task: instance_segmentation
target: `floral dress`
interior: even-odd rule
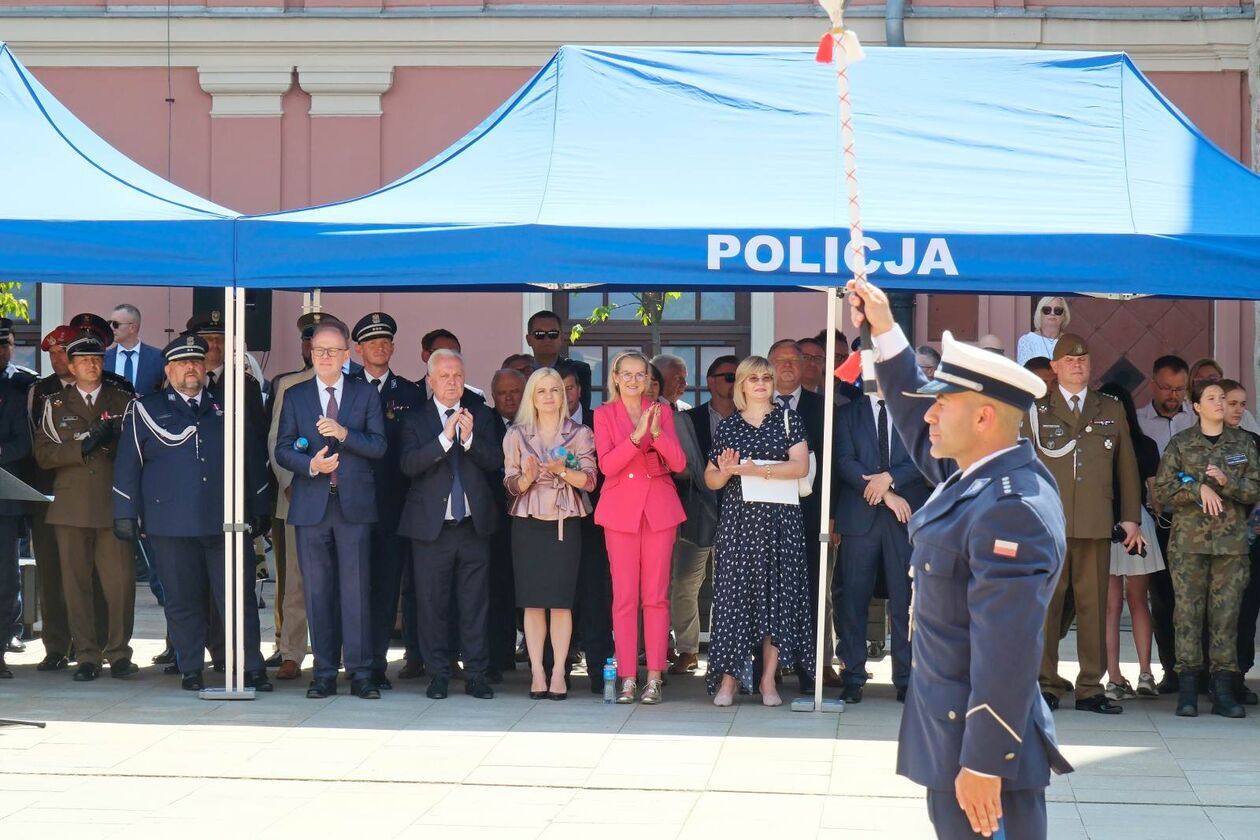
[[[815,630],[810,605],[802,514],[800,505],[743,502],[741,476],[732,476],[725,486],[715,543],[713,613],[708,662],[708,690],[714,694],[724,673],[736,677],[743,692],[753,691],[753,657],[760,651],[763,638],[768,635],[779,650],[780,664],[814,673]],[[715,465],[720,452],[735,449],[742,459],[785,461],[792,446],[806,440],[804,423],[794,411],[788,411],[786,430],[783,409],[776,407],[759,426],[750,425],[738,411],[722,421],[715,432],[710,458]]]

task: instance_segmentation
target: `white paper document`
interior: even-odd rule
[[[799,505],[799,493],[797,481],[793,479],[767,479],[761,476],[743,475],[741,479],[743,501],[748,502],[757,502]],[[779,461],[753,460],[750,462],[759,466],[780,464],[785,462]],[[748,463],[747,459],[742,463]]]

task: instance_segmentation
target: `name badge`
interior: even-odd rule
[[[1226,455],[1225,462],[1228,465],[1232,466],[1247,463],[1248,459],[1246,453],[1233,453]]]

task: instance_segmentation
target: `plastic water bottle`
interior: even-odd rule
[[[615,658],[609,657],[606,661],[603,667],[603,703],[610,704],[614,703],[616,689],[617,667]]]

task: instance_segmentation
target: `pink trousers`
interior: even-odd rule
[[[677,528],[658,531],[647,530],[645,521],[640,532],[621,532],[605,529],[605,537],[609,558],[613,596],[612,615],[615,651],[619,678],[635,677],[637,672],[638,612],[642,607],[645,649],[648,670],[664,671],[667,665],[667,650],[670,618],[668,596],[671,577],[671,561]]]

